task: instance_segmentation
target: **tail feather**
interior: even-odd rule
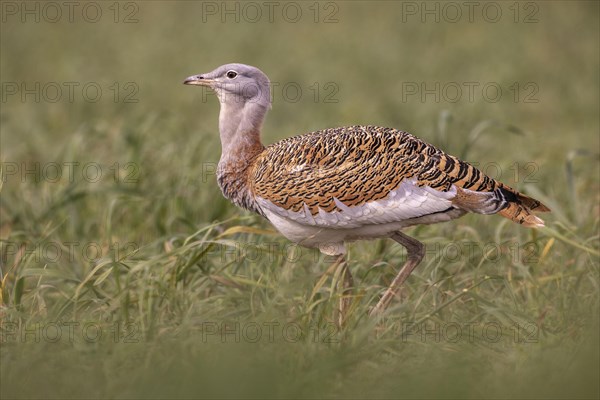
[[[440,190],[449,190],[456,187],[456,196],[452,199],[453,207],[467,211],[482,214],[498,214],[524,226],[537,227],[544,226],[544,221],[532,214],[535,212],[549,212],[550,209],[537,200],[524,195],[513,189],[487,176],[472,165],[457,158],[433,148],[434,154],[426,168],[419,175],[419,183]]]
[[[539,201],[522,194],[511,188],[504,186],[500,189],[504,192],[510,192],[515,196],[512,196],[512,201],[508,202],[506,207],[499,211],[498,214],[520,224],[529,227],[541,227],[545,226],[544,220],[534,215],[533,212],[550,212],[550,209]]]
[[[515,191],[516,196],[519,202],[530,211],[537,212],[550,212],[550,209],[539,201],[532,198],[524,195]]]
[[[523,225],[527,227],[541,227],[545,226],[544,221],[538,217],[532,214],[531,210],[524,206],[517,203],[508,203],[507,207],[499,211],[498,214],[513,221]]]
[[[532,214],[535,212],[550,212],[549,208],[533,198],[526,196],[507,186],[501,184],[495,191],[474,191],[458,188],[457,195],[453,201],[454,205],[462,209],[472,212],[483,214],[492,214],[496,213],[515,222],[528,227],[540,227],[545,226],[543,220]]]

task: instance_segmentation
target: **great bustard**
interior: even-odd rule
[[[345,262],[345,242],[366,239],[390,237],[407,249],[407,260],[370,314],[380,313],[387,307],[403,283],[424,257],[424,244],[400,232],[409,226],[442,222],[457,218],[468,212],[500,215],[528,227],[544,226],[544,222],[531,213],[550,211],[543,204],[485,175],[474,167],[403,131],[375,126],[352,126],[327,129],[285,139],[264,148],[260,139],[261,127],[267,111],[271,107],[270,82],[266,75],[256,67],[235,63],[221,66],[209,73],[191,76],[184,80],[184,84],[206,86],[215,91],[220,102],[219,126],[222,152],[217,171],[217,179],[224,196],[239,206],[266,217],[280,233],[292,241],[306,247],[317,248],[324,254],[335,255],[342,268],[343,297],[340,302],[341,318],[350,304],[347,292],[352,287],[352,276]]]

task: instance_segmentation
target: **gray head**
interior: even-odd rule
[[[271,104],[270,97],[270,83],[268,78],[262,71],[255,67],[238,63],[229,63],[221,66],[210,72],[191,76],[185,79],[184,84],[205,86],[210,88],[215,91],[221,103],[233,104],[235,101],[238,105],[250,102],[269,108]]]

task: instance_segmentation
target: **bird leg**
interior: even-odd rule
[[[338,290],[341,288],[339,307],[337,311],[337,317],[338,327],[341,328],[345,322],[346,316],[352,301],[350,294],[354,285],[353,282],[353,278],[345,259],[345,255],[338,255],[337,263],[341,271],[338,283]]]
[[[407,260],[399,272],[374,308],[370,311],[369,315],[372,316],[380,314],[387,308],[389,304],[396,295],[400,288],[411,273],[419,264],[423,258],[425,253],[425,248],[424,244],[415,239],[408,236],[398,231],[391,235],[390,237],[407,249]]]

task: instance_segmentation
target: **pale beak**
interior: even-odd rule
[[[201,75],[196,75],[188,77],[184,80],[183,84],[190,85],[195,85],[208,86],[210,87],[214,82],[214,80],[205,78]]]

